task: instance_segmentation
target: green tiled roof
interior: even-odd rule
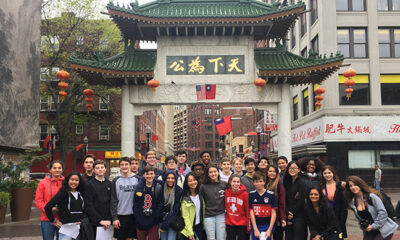
[[[109,3],[107,6],[108,10],[113,10],[129,14],[146,17],[155,18],[248,18],[250,19],[288,11],[299,8],[305,8],[305,5],[302,1],[292,5],[285,6],[277,4],[267,4],[258,0],[158,0],[142,5],[131,4],[130,7],[122,7]]]
[[[339,62],[344,60],[344,56],[338,53],[335,55],[331,54],[330,58],[325,56],[324,57],[311,53],[310,57],[306,58],[292,53],[286,50],[283,46],[274,48],[269,48],[255,49],[254,55],[257,68],[262,71],[274,71],[291,70],[307,68]]]
[[[106,70],[110,70],[124,72],[153,72],[155,67],[156,59],[156,50],[152,50],[134,49],[129,47],[126,51],[118,55],[105,59],[91,60],[75,58],[71,58],[69,61],[70,64],[75,64],[77,65]]]

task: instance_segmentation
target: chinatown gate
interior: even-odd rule
[[[154,110],[169,104],[178,105],[199,103],[196,97],[196,85],[216,84],[216,95],[212,103],[247,103],[257,109],[266,110],[278,114],[278,141],[279,155],[285,155],[291,161],[291,103],[290,86],[321,82],[341,66],[344,58],[339,54],[322,57],[310,52],[308,59],[288,52],[285,46],[285,37],[297,19],[305,10],[305,5],[302,1],[292,5],[282,5],[278,3],[268,4],[255,0],[158,0],[140,6],[136,3],[123,7],[109,3],[107,7],[108,13],[119,28],[124,39],[125,48],[123,53],[107,59],[99,57],[95,60],[71,58],[68,66],[78,73],[91,84],[99,84],[111,86],[122,86],[122,115],[121,146],[122,156],[130,156],[135,154],[135,116],[142,115],[144,111]],[[135,49],[136,40],[157,41],[157,50]],[[266,42],[268,38],[274,47],[264,48],[255,48],[257,40]],[[154,93],[146,84],[154,78],[161,84]],[[266,80],[266,85],[259,92],[253,82],[258,78]]]

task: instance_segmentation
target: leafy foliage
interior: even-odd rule
[[[8,192],[0,192],[0,206],[8,206],[6,205],[10,202],[11,196],[12,195]]]

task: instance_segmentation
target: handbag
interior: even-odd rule
[[[181,216],[181,212],[180,210],[172,221],[171,220],[170,226],[172,229],[178,232],[182,231],[185,227],[185,223],[183,217]]]

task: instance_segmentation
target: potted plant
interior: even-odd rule
[[[4,224],[6,212],[7,206],[10,201],[11,196],[10,193],[6,192],[0,192],[0,224]]]
[[[13,161],[4,162],[0,161],[0,188],[5,189],[6,191],[11,193],[11,200],[10,204],[11,212],[11,221],[20,221],[29,220],[33,198],[36,187],[36,182],[25,179],[24,172],[33,164],[48,158],[48,154],[38,156],[37,153],[41,149],[35,149],[33,150],[26,150],[24,154],[20,155],[20,161],[16,165]]]

